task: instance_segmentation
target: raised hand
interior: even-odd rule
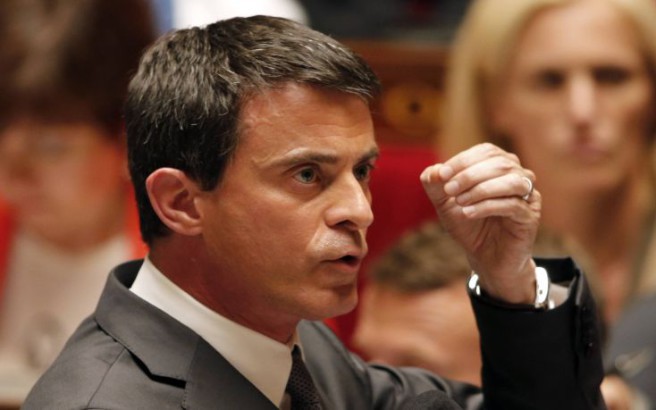
[[[456,155],[445,162],[426,168],[420,178],[428,195],[435,207],[443,226],[464,249],[472,267],[479,274],[481,287],[492,297],[511,303],[533,303],[535,296],[534,273],[535,267],[531,254],[539,222],[541,203],[541,196],[533,187],[535,176],[531,171],[522,167],[517,157],[492,144],[484,143],[473,147]]]

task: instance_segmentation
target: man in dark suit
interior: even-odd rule
[[[32,390],[24,409],[122,408],[157,409],[311,409],[480,408],[482,400],[489,409],[603,409],[598,387],[602,374],[594,309],[584,280],[570,261],[552,261],[546,270],[568,286],[551,286],[529,255],[539,220],[540,195],[532,189],[533,174],[521,166],[515,157],[492,145],[479,145],[427,170],[420,177],[445,227],[464,249],[476,274],[470,284],[481,335],[484,364],[482,396],[476,388],[448,381],[417,369],[400,369],[366,364],[349,353],[319,320],[350,311],[358,301],[355,286],[359,265],[367,250],[365,232],[373,220],[368,183],[377,155],[369,103],[378,90],[378,81],[368,65],[337,42],[290,20],[261,17],[225,20],[205,27],[176,31],[162,38],[146,53],[130,87],[126,110],[130,170],[139,205],[142,235],[151,248],[147,259],[118,266],[110,275],[96,312],[81,325],[57,360]]]

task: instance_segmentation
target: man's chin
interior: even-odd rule
[[[333,289],[327,294],[317,297],[306,306],[314,305],[313,311],[306,310],[305,320],[323,320],[346,314],[350,312],[357,306],[358,296],[355,284]]]

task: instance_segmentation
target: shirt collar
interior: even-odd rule
[[[290,345],[281,343],[262,334],[229,320],[202,304],[180,288],[156,268],[147,257],[143,263],[130,290],[140,297],[188,327],[204,339],[273,403],[279,407],[283,401],[286,386],[292,366],[291,349],[293,345],[300,345],[300,341],[296,332]]]

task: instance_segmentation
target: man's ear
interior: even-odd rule
[[[190,236],[202,233],[202,218],[195,205],[195,198],[201,191],[199,186],[182,171],[174,168],[159,168],[148,176],[146,180],[146,187],[151,204],[155,212],[163,223],[174,232],[184,235]]]

